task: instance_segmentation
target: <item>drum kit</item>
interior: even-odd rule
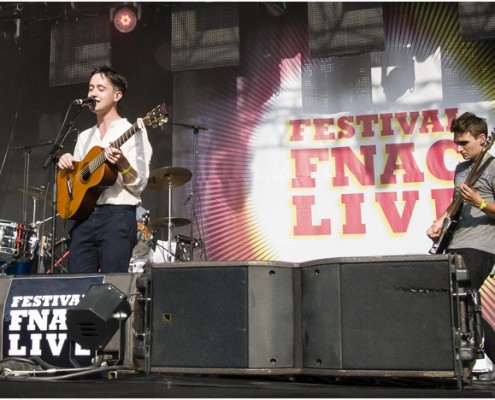
[[[38,235],[40,225],[48,220],[39,222],[35,222],[36,208],[37,201],[47,199],[49,195],[46,189],[29,186],[27,188],[18,186],[17,190],[28,196],[31,196],[33,200],[33,222],[28,224],[18,223],[7,220],[0,220],[0,275],[11,274],[28,274],[32,272],[33,259],[37,256],[43,256],[44,252],[40,250],[40,241]],[[47,253],[51,250],[48,243],[43,237],[42,246]]]
[[[139,206],[136,217],[137,221],[138,242],[133,251],[129,266],[129,272],[142,272],[147,261],[160,255],[165,262],[171,262],[184,259],[175,252],[183,249],[184,243],[192,242],[197,245],[198,241],[182,235],[174,236],[174,229],[190,225],[192,220],[172,216],[172,190],[186,184],[192,177],[191,171],[186,168],[178,167],[163,167],[151,172],[148,182],[147,190],[168,190],[168,217],[163,217],[151,220],[149,211]],[[49,192],[43,188],[30,186],[26,188],[18,187],[18,190],[33,198],[33,222],[29,224],[22,224],[7,220],[0,220],[0,274],[29,274],[33,272],[32,266],[36,257],[45,264],[51,257],[50,241],[45,236],[39,237],[41,224],[51,220],[51,217],[43,221],[35,221],[37,200],[51,199]],[[63,238],[55,241],[54,265],[46,270],[45,273],[67,273],[68,239]],[[166,242],[155,239],[158,229],[166,228],[168,233]]]
[[[134,248],[129,268],[129,272],[142,272],[144,266],[148,260],[171,262],[182,259],[177,253],[183,241],[181,235],[174,237],[173,233],[175,228],[184,227],[191,224],[191,220],[184,218],[172,216],[172,190],[185,184],[192,178],[192,173],[189,169],[181,167],[162,167],[151,172],[150,176],[148,180],[147,189],[154,190],[166,190],[168,193],[168,216],[150,220],[149,211],[145,210],[137,220],[138,234],[138,243]],[[166,228],[168,233],[166,242],[154,239],[156,232],[162,228]]]

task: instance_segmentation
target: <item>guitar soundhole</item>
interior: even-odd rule
[[[81,178],[82,182],[86,183],[90,178],[91,175],[89,166],[86,164],[81,170]]]

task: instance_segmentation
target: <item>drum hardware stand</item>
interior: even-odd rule
[[[167,253],[166,258],[167,262],[171,262],[172,257],[171,256],[171,240],[173,229],[174,228],[171,220],[172,202],[172,184],[173,183],[169,182],[168,187],[168,228],[167,249]]]
[[[31,148],[30,148],[25,151],[24,176],[24,187],[26,190],[29,186],[28,184],[29,178],[29,166],[30,162]],[[26,222],[27,220],[27,193],[23,193],[23,221]]]
[[[25,150],[24,165],[23,190],[23,222],[25,223],[27,220],[27,194],[29,186],[29,180],[30,160],[31,150],[36,147],[39,147],[49,145],[53,143],[52,141],[48,141],[32,145],[26,145],[20,146],[13,148],[16,150]],[[33,222],[35,218],[33,215]],[[33,214],[34,214],[35,210],[34,209]]]
[[[169,247],[168,242],[166,247],[161,245],[162,244],[157,243],[156,246],[156,248],[160,250],[164,253],[167,253],[165,257],[165,258],[167,262],[171,262],[172,256],[173,256],[171,248],[169,250]]]
[[[33,148],[45,146],[53,144],[53,141],[47,141],[39,143],[32,145],[26,145],[18,146],[13,149],[18,150],[25,150],[24,163],[24,172],[22,192],[23,192],[23,213],[23,223],[26,223],[27,219],[27,198],[29,190],[30,156]],[[33,195],[33,212],[32,227],[35,228],[36,210],[36,203],[38,199],[37,195]]]
[[[39,241],[38,262],[37,272],[39,273],[43,273],[45,268],[44,267],[45,249],[47,238],[44,234],[42,236]],[[37,232],[40,232],[39,226],[44,224],[45,222],[50,221],[53,217],[51,216],[49,217],[44,219],[44,220],[33,222],[33,225]],[[52,251],[53,253],[51,246],[50,248],[50,252],[45,252],[51,256]],[[48,238],[51,244],[51,238]],[[57,216],[59,215],[57,212]]]
[[[60,151],[63,147],[63,144],[70,133],[75,130],[74,125],[77,118],[82,111],[83,105],[79,105],[74,115],[68,124],[65,123],[70,109],[74,102],[71,102],[59,131],[52,147],[43,165],[45,169],[52,163],[53,194],[52,201],[52,216],[51,239],[51,258],[50,265],[53,266],[55,262],[54,255],[56,232],[57,198],[58,200],[57,184],[58,160]],[[43,273],[43,271],[38,270],[38,273]],[[66,128],[64,133],[64,127]]]
[[[171,262],[172,254],[172,238],[174,228],[192,223],[187,219],[172,217],[172,189],[181,186],[190,180],[192,176],[192,172],[186,168],[178,167],[163,167],[151,172],[148,182],[147,188],[154,189],[168,189],[168,216],[163,218],[158,219],[151,221],[151,227],[167,226],[168,235],[166,248],[167,254],[164,258],[165,262]]]
[[[23,191],[22,206],[22,210],[23,222],[27,221],[27,196],[29,185],[29,174],[31,159],[31,150],[36,147],[47,146],[54,143],[49,139],[47,142],[43,142],[31,145],[14,147],[14,150],[26,150],[24,153],[24,175],[23,188],[22,193]],[[34,216],[33,221],[34,223]]]

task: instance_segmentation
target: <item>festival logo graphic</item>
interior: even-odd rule
[[[4,307],[3,336],[3,357],[31,358],[36,357],[51,365],[58,367],[73,367],[70,358],[76,360],[79,365],[90,365],[92,355],[90,351],[82,348],[76,343],[70,343],[66,321],[67,311],[78,304],[91,285],[103,283],[103,276],[95,277],[45,278],[39,279],[19,278],[13,279]]]

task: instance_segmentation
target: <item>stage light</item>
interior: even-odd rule
[[[114,286],[110,284],[95,284],[90,287],[81,301],[72,309],[68,310],[66,321],[68,332],[69,340],[76,342],[81,345],[84,349],[93,350],[102,350],[112,338],[122,324],[131,315],[131,308],[126,296]]]
[[[119,31],[123,33],[128,33],[134,30],[136,26],[139,19],[139,11],[136,7],[132,6],[124,5],[126,6],[119,7],[113,10],[113,21],[115,28]]]

